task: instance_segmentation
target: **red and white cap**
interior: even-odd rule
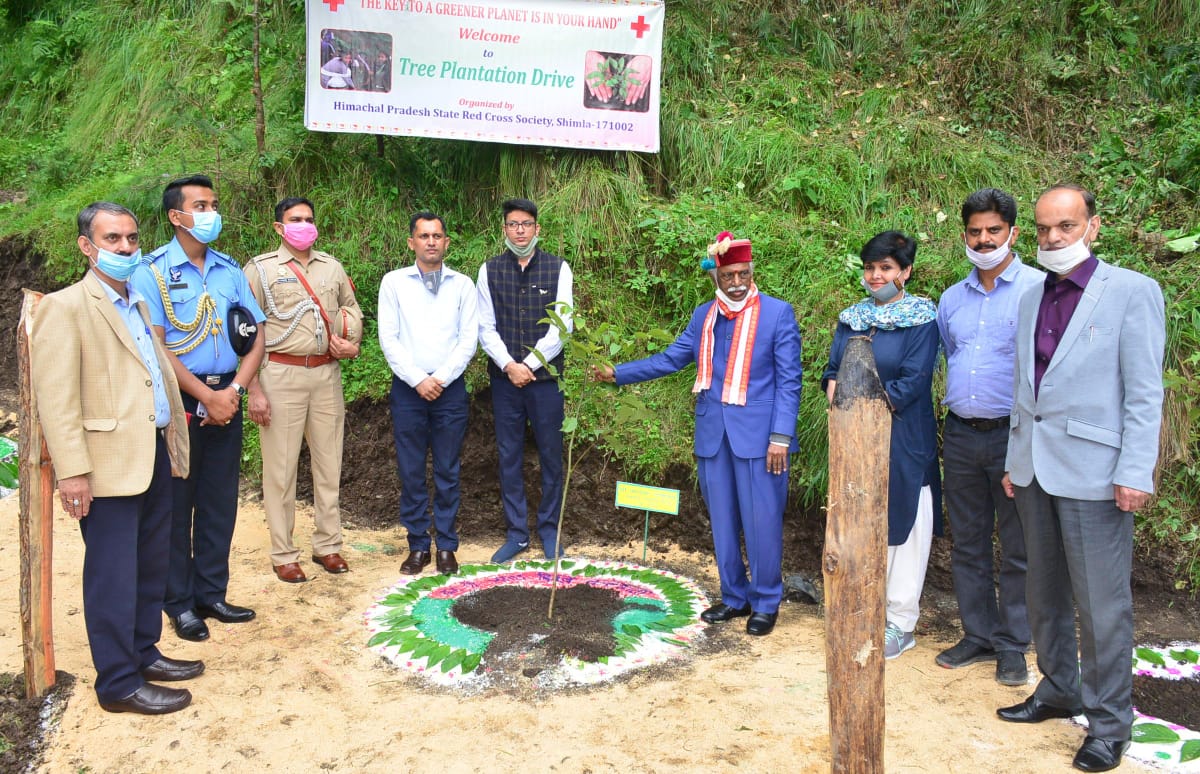
[[[716,236],[716,241],[708,246],[707,251],[708,256],[714,261],[716,267],[752,262],[751,240],[747,239],[733,239],[731,232],[724,231]]]

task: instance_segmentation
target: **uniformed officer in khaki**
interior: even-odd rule
[[[314,494],[314,530],[312,538],[312,560],[331,573],[344,573],[350,568],[340,554],[342,547],[339,500],[345,409],[339,360],[357,357],[362,335],[362,315],[350,280],[340,263],[330,255],[311,248],[318,237],[312,202],[302,198],[287,198],[276,204],[274,230],[283,238],[279,249],[256,257],[244,268],[249,284],[264,313],[267,359],[249,390],[249,416],[259,425],[263,464],[263,502],[271,538],[271,559],[275,575],[282,581],[295,583],[307,581],[293,538],[297,470],[302,438],[307,441],[311,459]]]

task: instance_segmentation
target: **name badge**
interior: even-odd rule
[[[188,287],[187,283],[175,283],[168,285],[168,290],[178,290],[187,289]]]

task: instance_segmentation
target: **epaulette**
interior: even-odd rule
[[[219,259],[224,261],[232,267],[240,270],[241,266],[234,261],[229,255],[222,253],[211,248],[208,248],[208,253],[215,256]]]
[[[142,259],[143,263],[148,265],[151,264],[159,258],[166,254],[168,245],[164,244],[151,252],[144,254]]]
[[[254,257],[251,262],[256,263],[272,258],[277,258],[279,255],[279,250],[267,252]]]

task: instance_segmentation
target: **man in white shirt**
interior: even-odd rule
[[[444,256],[450,242],[443,218],[427,210],[411,216],[408,246],[416,255],[415,264],[387,273],[380,284],[378,307],[378,332],[381,348],[393,373],[390,402],[401,491],[399,509],[400,524],[407,529],[410,554],[401,565],[402,574],[417,575],[431,562],[431,521],[437,532],[437,572],[450,575],[458,571],[456,518],[460,502],[460,456],[468,419],[468,398],[462,375],[475,352],[478,333],[477,292],[470,278],[444,265]],[[426,477],[426,454],[432,453],[435,496],[429,498]]]

